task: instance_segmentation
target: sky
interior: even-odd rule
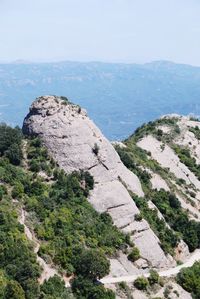
[[[0,62],[8,62],[17,60],[36,61],[59,61],[63,60],[82,61],[101,61],[110,62],[143,63],[158,60],[167,60],[200,66],[200,0],[194,0],[0,0]]]

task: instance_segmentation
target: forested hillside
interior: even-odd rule
[[[0,125],[0,178],[1,182],[0,191],[1,202],[0,207],[0,238],[1,242],[0,269],[0,298],[14,298],[18,299],[25,298],[73,298],[72,292],[64,287],[74,274],[78,274],[71,285],[76,298],[115,298],[111,291],[106,291],[102,285],[98,285],[93,282],[109,273],[109,262],[106,257],[112,255],[120,248],[129,243],[129,238],[117,230],[112,224],[110,217],[105,214],[98,214],[86,200],[89,191],[93,186],[93,180],[89,173],[74,173],[68,176],[56,167],[55,162],[49,157],[45,148],[43,148],[39,139],[24,139],[20,129],[13,129],[5,125]],[[42,267],[44,263],[49,265],[48,270],[55,274],[52,278],[47,276]],[[20,216],[26,214],[25,220]],[[39,243],[39,249],[35,248]],[[47,283],[46,278],[50,278]]]

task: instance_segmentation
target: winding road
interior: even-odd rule
[[[196,261],[200,261],[200,249],[196,249],[191,255],[189,259],[184,263],[183,264],[173,268],[170,268],[170,269],[158,272],[160,277],[170,277],[176,275],[180,272],[181,269],[191,267]],[[132,282],[139,277],[143,276],[147,278],[148,276],[149,278],[150,273],[144,273],[143,275],[139,274],[126,276],[114,277],[106,277],[100,280],[102,284],[113,284],[121,282]]]

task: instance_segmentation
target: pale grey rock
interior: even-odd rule
[[[149,262],[154,267],[164,268],[169,266],[171,262],[165,255],[159,244],[159,240],[150,228],[147,222],[143,221],[139,222],[135,221],[135,216],[139,211],[131,197],[127,189],[132,192],[142,197],[144,194],[138,177],[125,167],[111,143],[105,138],[101,132],[87,116],[86,111],[77,106],[67,102],[61,98],[53,96],[43,96],[34,101],[27,116],[24,121],[23,128],[24,133],[31,135],[39,135],[47,148],[50,154],[62,169],[67,173],[82,170],[89,171],[94,178],[95,184],[94,189],[91,193],[89,200],[98,212],[108,212],[111,216],[115,225],[128,233],[134,233],[132,239],[141,252],[141,256]],[[96,155],[94,151],[95,146],[97,150]]]
[[[134,290],[132,293],[133,298],[136,299],[149,299],[145,293],[141,291],[137,290]]]
[[[162,288],[155,294],[154,293],[155,297],[159,297],[163,298],[164,296],[165,289],[168,288],[169,290],[169,298],[174,299],[179,299],[177,298],[184,299],[192,299],[192,298],[191,294],[187,292],[179,285],[174,282],[171,282],[167,284]]]
[[[139,269],[137,269],[141,267],[136,267],[132,262],[128,260],[126,255],[123,252],[119,251],[118,254],[119,255],[115,258],[110,259],[110,264],[111,264],[109,276],[108,277],[113,276],[111,277],[116,277],[132,275],[133,273],[136,274],[141,274],[142,276],[143,271]],[[143,269],[142,266],[141,269]]]
[[[110,143],[114,146],[119,146],[121,148],[126,148],[127,147],[123,142],[117,141],[113,141]]]
[[[175,250],[175,258],[177,261],[181,261],[184,262],[189,258],[190,254],[187,244],[182,240],[181,239],[176,249]]]
[[[155,243],[159,243],[159,239],[157,237],[150,229],[135,233],[134,238],[134,242],[136,246],[140,249],[140,252],[141,256],[150,262],[150,267],[160,268],[162,266],[161,265],[165,264],[165,267],[175,266],[177,264],[176,263],[170,255],[168,255],[168,259],[166,259],[166,256],[162,254],[162,249],[159,247],[155,247]],[[159,257],[159,258],[156,262],[155,255],[156,253]],[[154,262],[152,264],[151,260],[152,261]]]
[[[138,259],[138,260],[134,262],[134,263],[137,267],[141,269],[145,269],[149,268],[148,262],[145,260],[141,258]]]

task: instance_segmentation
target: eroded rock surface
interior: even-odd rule
[[[127,190],[131,191],[139,196],[144,196],[139,179],[132,172],[127,169],[121,161],[117,153],[111,144],[102,134],[92,121],[87,116],[86,111],[77,106],[70,103],[62,98],[53,96],[45,96],[37,99],[32,105],[29,113],[24,121],[23,128],[24,133],[31,135],[39,135],[47,148],[50,154],[57,162],[60,167],[67,173],[74,171],[85,170],[89,171],[94,178],[95,184],[94,189],[90,196],[89,200],[98,212],[108,212],[111,216],[116,226],[121,229],[132,234],[132,238],[136,245],[139,249],[143,258],[149,262],[150,266],[157,267],[166,267],[172,264],[172,260],[167,258],[161,248],[158,239],[150,228],[146,221],[139,222],[135,221],[135,216],[139,211]]]

